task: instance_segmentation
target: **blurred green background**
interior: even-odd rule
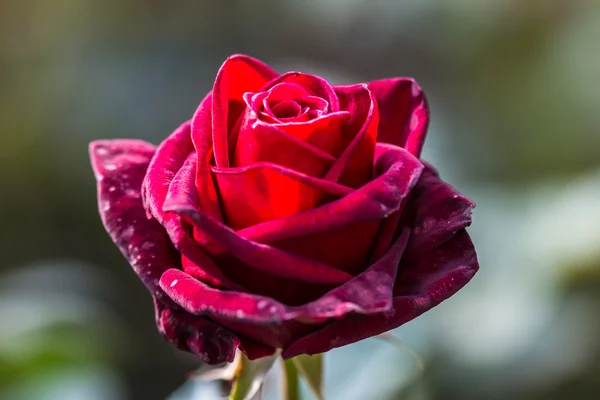
[[[327,361],[327,392],[330,399],[596,399],[600,386],[600,1],[588,0],[311,0],[162,1],[154,0],[0,0],[0,298],[0,400],[164,399],[184,384],[171,398],[209,399],[186,380],[188,372],[200,365],[194,357],[175,351],[156,334],[150,297],[102,228],[96,209],[95,186],[87,155],[87,142],[100,138],[135,137],[158,143],[191,114],[210,87],[219,66],[231,53],[244,53],[260,58],[282,72],[292,69],[320,74],[335,83],[351,83],[393,76],[414,76],[430,100],[432,123],[424,157],[438,167],[444,178],[478,203],[471,232],[480,256],[481,270],[465,290],[429,313],[396,331],[426,359],[427,371],[418,375],[408,355],[374,339],[331,352]]]

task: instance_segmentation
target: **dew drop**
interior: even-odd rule
[[[259,310],[263,310],[269,306],[269,302],[266,300],[261,300],[257,302],[257,307]]]
[[[104,147],[99,147],[96,149],[96,153],[101,156],[106,155],[108,154],[108,150]]]

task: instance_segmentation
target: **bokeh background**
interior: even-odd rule
[[[427,362],[425,372],[419,373],[408,353],[375,339],[333,351],[326,360],[327,392],[330,399],[596,399],[600,386],[600,1],[588,0],[273,0],[200,1],[116,0],[0,0],[0,399],[102,400],[211,398],[193,382],[185,383],[189,372],[199,366],[197,359],[174,350],[157,335],[149,296],[102,228],[97,214],[94,182],[87,155],[87,142],[99,138],[135,137],[158,143],[191,114],[210,87],[219,66],[229,54],[244,53],[260,58],[282,72],[292,69],[320,74],[335,83],[350,83],[392,76],[415,76],[429,97],[432,123],[424,157],[439,168],[444,178],[477,202],[471,234],[479,252],[481,270],[466,289],[434,310],[395,331]]]

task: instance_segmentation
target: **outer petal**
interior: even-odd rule
[[[412,78],[394,78],[375,81],[368,83],[369,89],[374,95],[379,106],[380,117],[377,141],[393,144],[405,148],[419,158],[424,143],[429,121],[429,112],[425,97],[421,89]]]
[[[392,310],[375,315],[348,315],[342,320],[331,322],[320,329],[308,334],[286,348],[282,354],[284,358],[291,358],[300,354],[315,354],[325,352],[337,347],[343,346],[393,329],[409,321],[432,308],[451,296],[464,286],[473,276],[478,268],[478,264],[474,248],[467,233],[463,230],[450,240],[446,242],[430,253],[422,255],[422,258],[409,261],[410,265],[402,261],[400,271],[409,268],[413,270],[417,269],[426,273],[420,277],[418,282],[402,286],[395,291]],[[407,277],[399,273],[396,282],[402,282]]]
[[[162,336],[178,348],[182,350],[191,352],[199,356],[203,362],[210,364],[216,364],[226,362],[232,362],[235,355],[235,350],[240,346],[240,341],[238,337],[226,329],[204,318],[198,317],[181,310],[177,310],[170,307],[166,307],[160,303],[155,301],[155,308],[156,322],[158,329]]]
[[[141,185],[149,162],[155,151],[155,147],[148,143],[136,140],[107,140],[91,142],[89,151],[92,165],[97,182],[99,211],[102,221],[108,233],[153,296],[171,305],[172,303],[158,285],[159,278],[167,269],[179,265],[179,258],[164,229],[156,220],[149,220],[146,216],[141,197]]]
[[[296,307],[285,305],[269,297],[234,291],[225,291],[211,288],[178,269],[167,270],[161,277],[160,286],[174,301],[188,312],[197,315],[217,316],[228,319],[263,324],[277,324],[283,321],[297,319],[302,321],[321,322],[331,318],[338,318],[350,312],[372,314],[389,310],[392,305],[394,284],[399,263],[409,236],[407,229],[390,249],[387,254],[357,277],[334,289],[312,302]]]
[[[183,165],[188,155],[194,150],[190,136],[190,121],[184,123],[179,127],[166,139],[158,146],[156,153],[148,165],[147,172],[143,182],[143,193],[144,205],[148,213],[158,221],[163,224],[165,216],[162,210],[162,206],[166,198],[170,183]]]
[[[412,193],[407,206],[413,209],[414,220],[411,224],[413,231],[408,252],[412,254],[426,251],[450,238],[458,231],[470,225],[472,211],[475,205],[471,200],[465,197],[447,183],[442,181],[436,171],[428,165]]]
[[[259,60],[243,55],[233,55],[227,59],[218,71],[212,93],[212,139],[216,167],[229,167],[228,135],[233,129],[245,106],[242,96],[247,92],[256,92],[268,82],[278,76],[276,72]]]
[[[173,244],[184,256],[184,267],[195,268],[194,276],[212,285],[239,288],[239,286],[227,279],[202,250],[187,234],[182,227],[182,222],[180,216],[163,213],[163,205],[168,196],[174,196],[182,192],[195,191],[194,178],[196,171],[196,165],[190,133],[190,122],[185,122],[158,147],[148,167],[143,183],[144,204],[148,214],[161,223],[167,230]]]
[[[272,355],[276,349],[258,343],[241,335],[234,334],[229,330],[208,319],[192,315],[182,310],[164,306],[163,304],[154,300],[157,327],[162,336],[181,350],[192,352],[200,357],[204,363],[215,364],[234,361],[235,351],[238,347],[251,359]]]

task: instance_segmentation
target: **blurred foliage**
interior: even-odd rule
[[[4,228],[0,234],[0,293],[7,309],[15,309],[0,321],[0,394],[42,374],[50,382],[91,382],[71,371],[111,370],[104,396],[139,399],[164,398],[185,380],[186,372],[198,366],[197,360],[174,350],[156,334],[149,297],[103,230],[96,211],[95,186],[87,157],[87,143],[94,138],[136,137],[157,143],[191,114],[210,87],[218,66],[230,54],[240,52],[258,57],[280,69],[303,69],[343,83],[401,75],[415,76],[426,91],[432,108],[431,133],[425,154],[451,182],[478,202],[472,231],[483,269],[465,292],[402,329],[402,337],[416,344],[433,367],[415,382],[400,364],[404,357],[358,345],[332,353],[326,395],[365,396],[372,384],[393,398],[438,399],[522,398],[527,399],[585,399],[600,391],[600,331],[598,327],[599,275],[597,198],[594,190],[571,191],[566,183],[588,176],[587,188],[598,188],[600,136],[600,51],[600,2],[593,0],[409,0],[396,2],[381,0],[235,0],[215,2],[138,0],[2,0],[0,10],[0,221]],[[25,279],[31,294],[71,293],[73,303],[93,302],[113,317],[93,323],[86,319],[39,326],[38,330],[4,340],[4,331],[38,317],[39,310],[16,308],[11,275],[35,268],[31,263],[75,259],[92,265],[67,270],[78,277],[67,285],[60,280],[65,271],[55,264],[55,280],[32,276]],[[119,325],[113,337],[107,336],[106,325]],[[360,353],[369,355],[373,362],[357,361]],[[362,369],[353,368],[351,381],[348,366],[361,362]],[[45,306],[63,309],[62,303],[48,302]],[[107,275],[102,285],[95,273]]]

